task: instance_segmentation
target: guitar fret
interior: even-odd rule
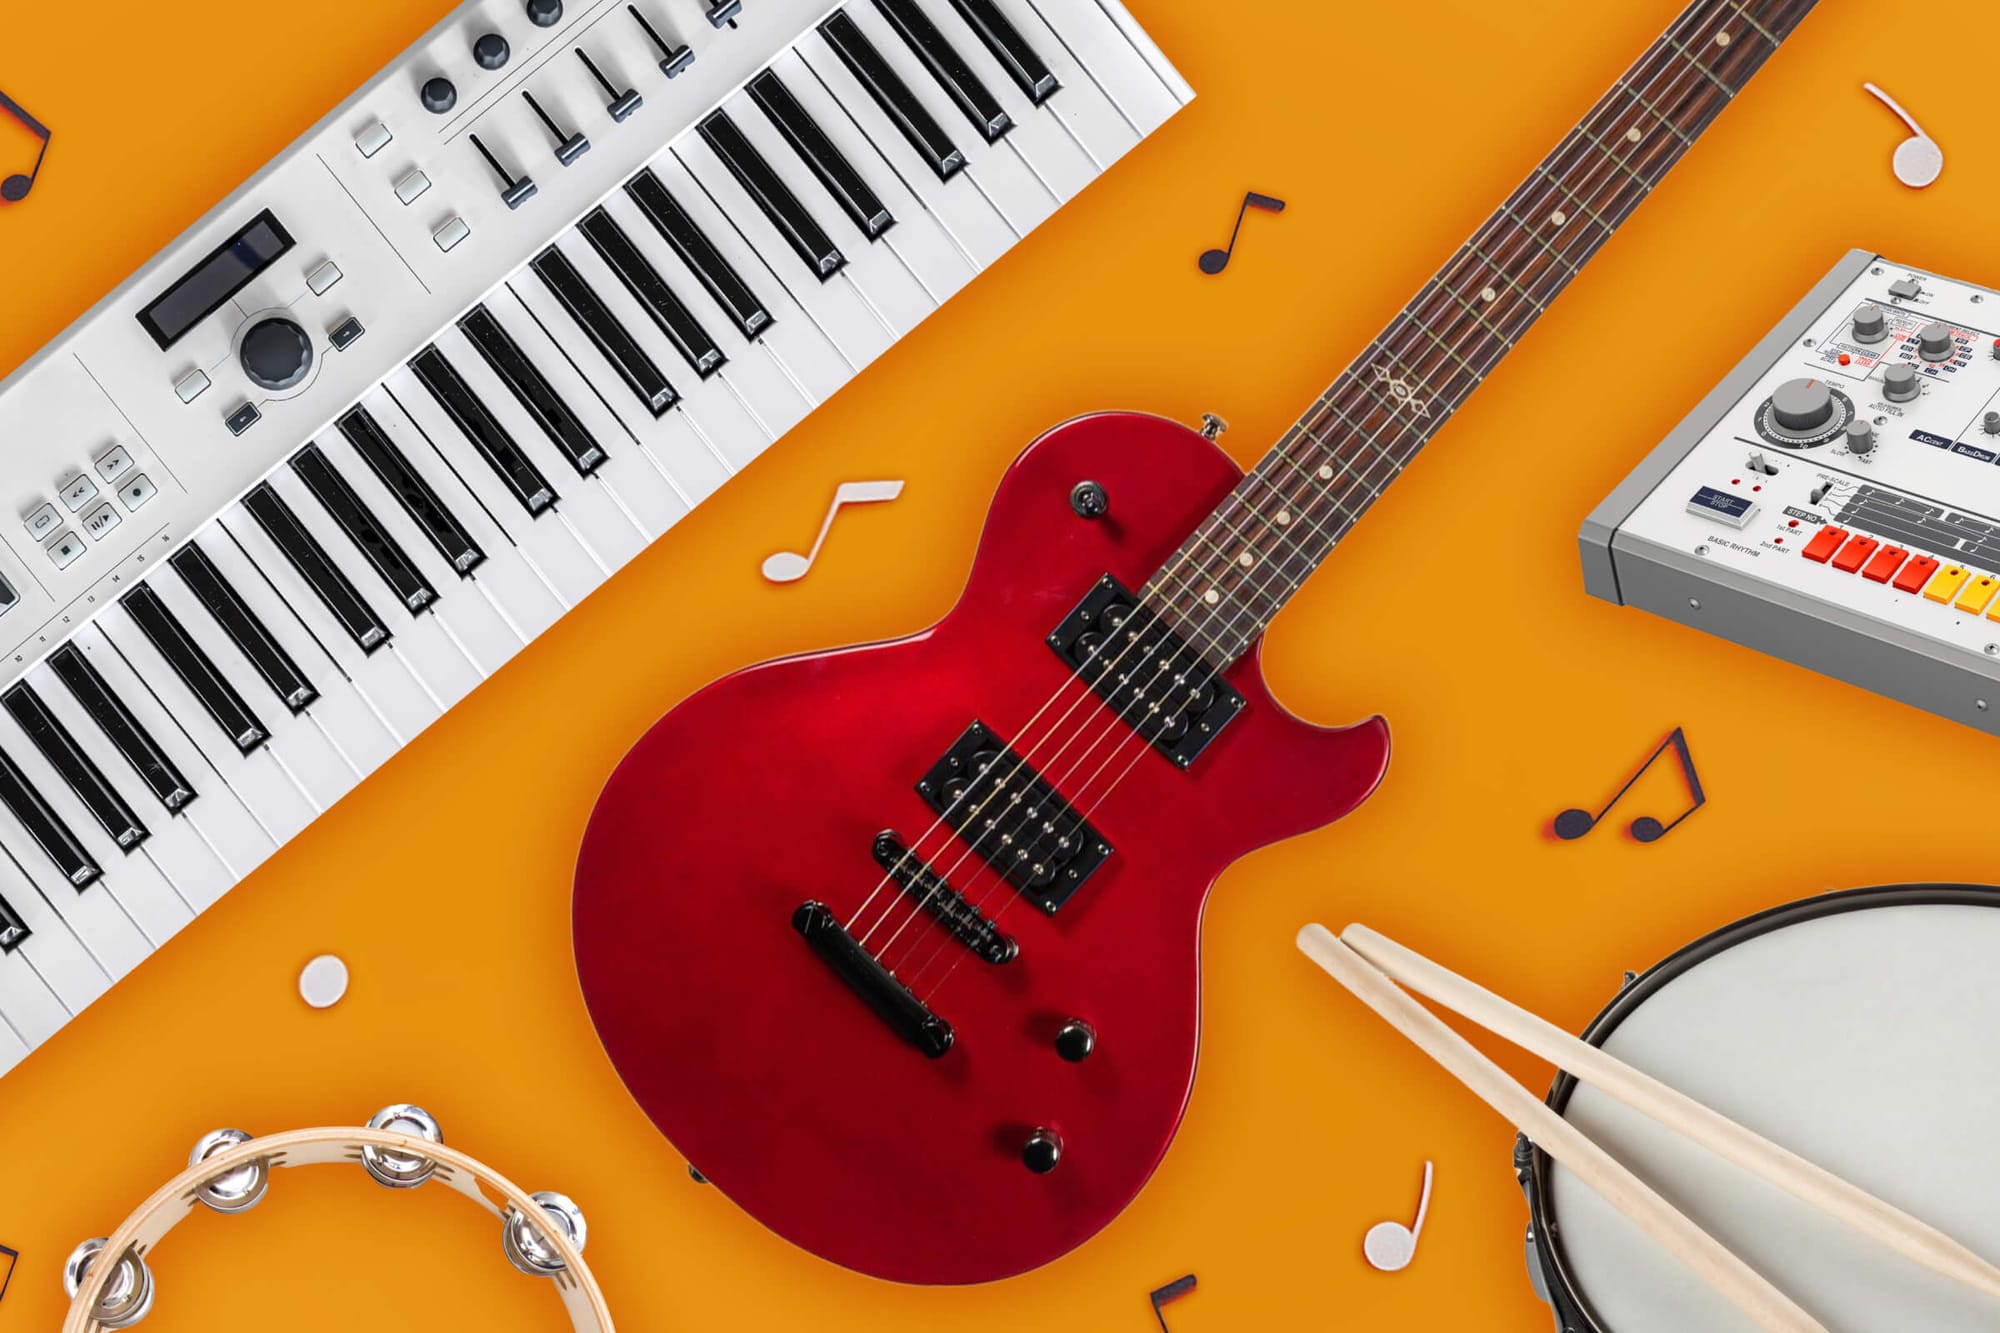
[[[1723,91],[1726,96],[1733,99],[1736,92],[1695,55],[1669,33],[1661,39],[1671,46],[1690,62],[1701,73]]]
[[[1649,181],[1623,160],[1617,157],[1612,149],[1607,146],[1586,128],[1579,125],[1578,132],[1593,143],[1608,159],[1638,182],[1644,191],[1649,192],[1654,188],[1654,182]]]
[[[1488,266],[1494,268],[1498,277],[1535,307],[1538,314],[1546,311],[1546,306],[1525,288],[1520,285],[1506,268],[1477,247],[1469,244],[1468,248],[1472,249]]]
[[[1775,36],[1752,16],[1737,0],[1727,0],[1727,2],[1751,28],[1764,38],[1775,50],[1781,39]]]
[[[1441,290],[1452,300],[1481,323],[1493,337],[1498,338],[1505,349],[1511,350],[1515,341],[1504,333],[1486,317],[1485,312],[1466,301],[1460,293],[1446,285],[1438,282],[1435,278],[1429,281]]]
[[[1593,206],[1584,200],[1573,191],[1566,182],[1543,166],[1538,165],[1534,170],[1553,184],[1560,193],[1574,206],[1583,210],[1598,225],[1608,233],[1615,229],[1615,225],[1606,221]]]
[[[1653,101],[1627,84],[1623,84],[1624,91],[1636,100],[1650,112],[1687,147],[1692,147],[1694,139],[1687,134],[1671,119],[1662,112]]]

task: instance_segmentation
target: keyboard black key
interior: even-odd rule
[[[136,813],[31,687],[24,683],[13,686],[1,697],[9,713],[113,841],[127,853],[142,844],[150,834]],[[4,947],[5,915],[0,910],[0,947]]]
[[[338,428],[444,559],[455,569],[461,578],[469,576],[486,557],[482,549],[365,409],[356,407],[339,419]]]
[[[197,797],[195,789],[122,701],[118,699],[81,651],[66,644],[49,655],[49,666],[100,730],[169,812],[179,812]]]
[[[350,486],[316,446],[308,445],[292,458],[291,468],[410,613],[418,614],[437,600],[436,590]]]
[[[859,27],[845,13],[836,13],[821,24],[818,30],[856,79],[941,181],[948,180],[965,167],[966,158]]]
[[[267,731],[238,692],[191,637],[159,596],[143,584],[124,595],[121,602],[136,624],[240,753],[250,754],[269,740]]]
[[[26,923],[4,899],[0,897],[0,953],[11,953],[32,934]]]
[[[1039,105],[1060,88],[1059,80],[992,0],[952,0],[953,5],[1022,92],[1034,105]]]
[[[704,139],[813,274],[824,283],[845,267],[845,258],[808,211],[724,111],[717,111],[701,121],[698,128]]]
[[[168,561],[198,599],[292,714],[300,713],[318,697],[318,692],[292,659],[200,548],[189,544],[176,553]]]
[[[1004,109],[914,0],[874,0],[875,6],[987,142],[998,142],[1014,124]]]
[[[662,416],[680,400],[678,394],[650,358],[612,314],[560,250],[551,246],[531,263],[536,274],[555,295],[572,318],[655,418]]]
[[[244,498],[244,506],[358,647],[371,654],[391,642],[390,630],[284,501],[268,484],[260,484]]]
[[[80,891],[102,877],[102,868],[68,829],[45,799],[28,784],[26,777],[10,757],[0,751],[0,803],[9,809],[48,856],[66,880]]]
[[[460,320],[460,329],[515,398],[532,417],[580,476],[588,476],[606,461],[606,451],[499,322],[482,306],[477,306]]]
[[[873,241],[893,226],[895,220],[873,190],[793,95],[775,71],[765,71],[750,80],[748,93],[861,232]]]
[[[626,192],[746,337],[754,338],[772,323],[772,315],[649,169],[628,183]]]
[[[550,511],[559,496],[555,490],[489,409],[476,396],[448,360],[433,347],[427,347],[411,361],[410,368],[531,517]]]
[[[600,208],[583,218],[579,230],[698,375],[705,379],[724,364],[724,354],[667,285],[662,277],[607,212]]]

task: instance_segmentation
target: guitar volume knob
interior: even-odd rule
[[[1063,1156],[1063,1144],[1061,1138],[1052,1130],[1038,1129],[1028,1137],[1023,1146],[1021,1154],[1023,1164],[1032,1172],[1039,1175],[1047,1175],[1055,1169]]]

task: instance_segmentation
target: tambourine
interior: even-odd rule
[[[502,1221],[502,1250],[518,1271],[553,1281],[577,1333],[613,1333],[613,1323],[601,1291],[581,1256],[587,1235],[584,1215],[569,1198],[554,1192],[527,1193],[480,1162],[444,1146],[437,1120],[419,1107],[400,1103],[378,1112],[365,1127],[323,1127],[256,1138],[239,1129],[219,1129],[204,1136],[192,1150],[189,1167],[136,1209],[111,1236],[94,1238],[77,1247],[65,1264],[64,1283],[72,1301],[62,1333],[90,1333],[131,1328],[151,1311],[156,1290],[145,1257],[197,1204],[228,1215],[248,1211],[264,1198],[273,1168],[356,1162],[377,1182],[390,1189],[412,1189],[434,1179],[478,1203]]]

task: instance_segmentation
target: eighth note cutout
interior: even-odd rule
[[[764,577],[773,583],[789,583],[801,579],[810,571],[840,510],[847,504],[883,502],[897,499],[905,484],[899,480],[880,481],[843,483],[838,488],[809,552],[803,554],[789,551],[776,552],[766,558],[760,569]]]
[[[1364,1237],[1363,1251],[1368,1263],[1379,1271],[1391,1273],[1402,1271],[1413,1261],[1426,1217],[1431,1196],[1434,1174],[1434,1163],[1425,1161],[1422,1192],[1414,1223],[1408,1226],[1393,1220],[1386,1220],[1371,1227]]]
[[[1675,750],[1690,792],[1691,802],[1689,808],[1671,821],[1665,823],[1650,815],[1637,817],[1629,826],[1630,835],[1640,843],[1655,843],[1705,804],[1707,799],[1694,764],[1684,730],[1677,726],[1603,808],[1594,814],[1579,808],[1565,810],[1553,820],[1553,831],[1563,840],[1576,840],[1591,832],[1653,765],[1671,748]]]
[[[1224,271],[1230,261],[1242,224],[1245,213],[1251,208],[1272,212],[1282,212],[1286,206],[1285,201],[1274,197],[1250,191],[1245,196],[1226,249],[1209,249],[1201,255],[1198,262],[1202,273],[1213,276]]]
[[[1170,1333],[1163,1310],[1165,1305],[1195,1289],[1198,1280],[1194,1274],[1188,1274],[1150,1293],[1152,1307],[1163,1333]]]
[[[18,121],[41,141],[41,149],[30,173],[9,175],[0,181],[0,201],[11,203],[19,202],[28,196],[42,167],[52,135],[50,130],[4,93],[0,93],[0,110]]]

